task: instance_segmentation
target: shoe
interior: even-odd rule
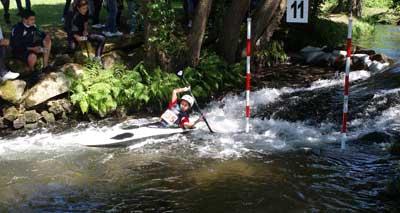
[[[189,20],[188,27],[188,28],[192,28],[192,20]]]
[[[108,31],[103,31],[102,34],[103,32],[104,36],[109,37],[113,37],[114,35],[114,34]]]
[[[101,24],[96,24],[91,26],[93,27],[91,28],[96,29],[101,29],[105,27],[105,25]]]
[[[114,33],[108,31],[104,31],[103,34],[107,37],[118,37],[123,35],[123,33],[118,31]]]
[[[63,23],[65,22],[65,18],[63,16],[61,19],[62,24]]]
[[[123,33],[119,31],[115,31],[117,32],[113,33],[115,37],[116,36],[123,36]]]
[[[134,30],[133,32],[132,30],[129,34],[130,36],[134,36],[135,34]]]
[[[9,80],[13,80],[19,77],[20,75],[19,73],[15,73],[15,72],[8,71],[4,76],[0,78],[0,80],[1,82]]]

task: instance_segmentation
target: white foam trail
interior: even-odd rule
[[[338,137],[337,131],[333,128],[331,124],[323,124],[319,127],[310,126],[303,122],[298,122],[294,123],[278,120],[262,120],[258,118],[252,119],[252,134],[243,134],[244,122],[244,111],[245,101],[244,94],[239,95],[228,95],[220,102],[212,102],[205,110],[208,112],[207,117],[213,128],[218,134],[212,135],[204,133],[208,131],[204,124],[200,124],[200,130],[188,136],[176,135],[171,137],[159,139],[150,139],[134,144],[127,148],[132,151],[153,151],[157,152],[165,142],[189,143],[193,138],[201,142],[190,147],[194,150],[197,151],[200,157],[229,158],[232,157],[239,157],[250,151],[279,150],[289,149],[302,144],[314,144],[333,141]],[[72,153],[78,150],[91,149],[78,145],[78,141],[93,140],[101,140],[114,136],[116,132],[120,132],[122,127],[128,125],[138,125],[154,121],[154,119],[135,119],[110,127],[100,127],[78,128],[73,132],[56,135],[49,133],[44,133],[31,136],[20,137],[12,139],[4,139],[0,144],[0,157],[10,156],[22,158],[24,153]],[[252,109],[255,110],[259,107],[279,100],[282,95],[300,91],[310,91],[318,89],[340,85],[344,82],[341,78],[332,80],[319,80],[315,82],[309,88],[283,88],[279,89],[271,88],[266,88],[252,92],[251,97],[252,103]],[[362,80],[371,76],[367,71],[355,71],[350,74],[350,81]],[[107,155],[103,161],[106,162],[114,157],[114,155]]]

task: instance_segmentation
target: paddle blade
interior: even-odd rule
[[[176,74],[178,77],[182,78],[184,73],[183,70],[179,70]]]

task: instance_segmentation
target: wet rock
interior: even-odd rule
[[[46,122],[47,124],[51,124],[55,123],[55,117],[53,113],[49,113],[48,111],[43,111],[41,114]]]
[[[390,143],[391,141],[391,137],[390,135],[383,132],[370,132],[372,133],[368,133],[360,137],[359,139],[363,144],[367,144],[382,143]]]
[[[72,112],[72,104],[69,100],[65,99],[58,99],[60,100],[49,101],[47,104],[48,108],[49,106],[49,111],[55,115],[61,114],[61,113],[65,112],[69,113]]]
[[[21,80],[12,80],[7,81],[1,85],[0,86],[0,97],[4,100],[5,100],[14,104],[16,104],[20,103],[23,98],[23,94],[25,90],[26,84],[26,82]]]
[[[20,129],[24,127],[26,123],[25,117],[22,114],[21,116],[17,116],[19,117],[13,121],[13,127],[16,129]]]
[[[388,63],[389,61],[389,59],[386,55],[382,54],[376,54],[372,56],[371,55],[371,60],[373,61],[377,61],[383,63]]]
[[[0,129],[1,129],[7,128],[7,125],[5,123],[5,119],[2,117],[0,117]]]
[[[8,121],[12,122],[17,119],[20,113],[19,112],[16,108],[17,107],[12,106],[12,107],[7,108],[3,110],[3,115],[4,119],[8,120]]]
[[[369,71],[374,72],[378,72],[383,70],[389,67],[391,65],[388,63],[383,63],[376,61],[372,61],[372,62],[369,67],[368,66]]]
[[[24,114],[25,119],[26,123],[34,123],[38,121],[41,117],[41,115],[34,110],[28,110],[30,111],[25,111]]]
[[[24,128],[32,130],[33,129],[37,129],[38,127],[38,123],[37,122],[35,123],[26,123],[24,126]]]
[[[46,76],[42,80],[29,90],[26,93],[26,97],[24,101],[25,108],[30,108],[37,105],[42,103],[52,98],[67,92],[69,91],[70,84],[70,80],[66,76],[64,73],[59,72],[57,73],[51,73]]]
[[[373,50],[365,49],[361,48],[357,48],[356,52],[354,53],[357,54],[363,54],[370,55],[374,55],[377,53]]]
[[[117,51],[116,51],[105,54],[102,58],[102,60],[104,68],[108,69],[112,67],[114,65],[120,63],[122,63],[122,56],[121,52]]]
[[[84,71],[84,67],[82,65],[74,63],[67,63],[69,64],[64,64],[60,69],[61,72],[71,74],[74,76],[78,76],[82,75]]]

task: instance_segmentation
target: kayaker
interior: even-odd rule
[[[194,128],[196,124],[202,121],[202,117],[193,122],[189,122],[189,115],[195,101],[194,97],[189,95],[185,95],[180,99],[178,99],[178,94],[190,91],[190,87],[183,88],[178,88],[173,90],[171,102],[169,103],[168,108],[161,116],[161,122],[165,127],[178,126],[185,129],[190,129]]]

